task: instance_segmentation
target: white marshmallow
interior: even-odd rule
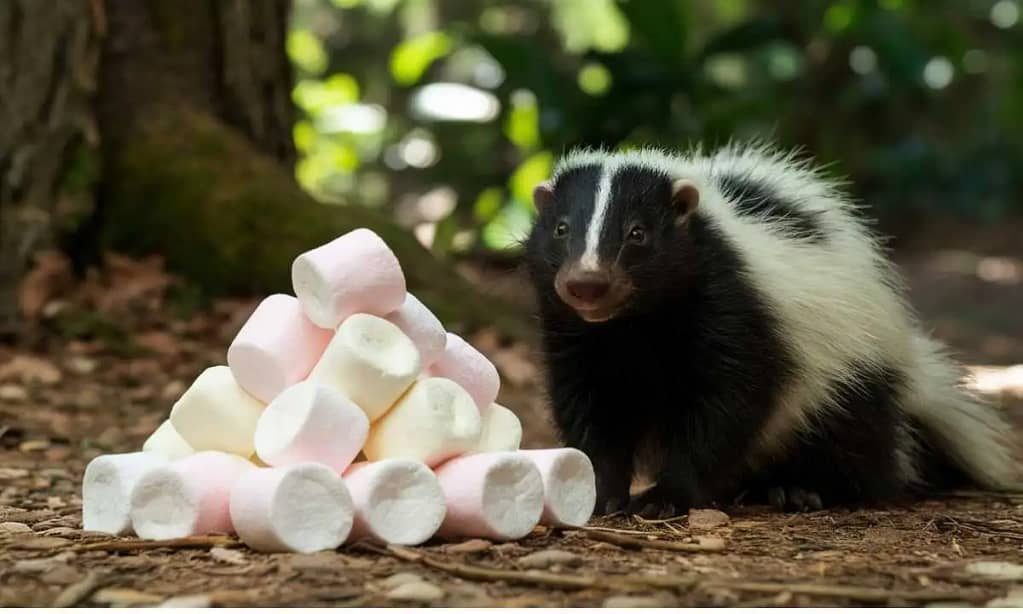
[[[416,297],[409,292],[400,308],[387,316],[388,320],[395,324],[411,339],[418,349],[422,368],[426,368],[440,358],[444,351],[447,341],[445,329],[439,319]]]
[[[360,313],[350,317],[341,324],[320,360],[312,370],[309,379],[331,386],[358,405],[372,421],[384,414],[415,380],[420,371],[419,355],[412,341],[395,325],[380,317]]]
[[[309,318],[320,327],[332,329],[354,313],[367,313],[383,316],[399,308],[405,299],[406,285],[398,260],[382,239],[370,230],[362,228],[352,231],[322,246],[299,255],[292,264],[292,279],[295,292]]]
[[[433,466],[451,457],[473,450],[478,443],[481,430],[480,416],[473,400],[461,387],[449,380],[441,378],[427,378],[416,382],[391,410],[371,426],[370,433],[363,451],[369,461],[374,461],[389,458],[400,458],[417,460]]]
[[[143,539],[170,539],[210,533],[231,533],[233,529],[229,512],[229,500],[232,487],[243,473],[254,468],[245,458],[217,451],[204,451],[163,466],[150,469],[136,483],[131,496],[131,519],[136,534]]]
[[[214,366],[203,371],[191,386],[175,404],[170,415],[170,421],[174,428],[195,451],[216,450],[232,453],[247,458],[254,452],[253,437],[258,419],[264,407],[262,403],[244,391],[238,384],[227,366]]]
[[[142,446],[143,451],[160,455],[170,461],[180,459],[195,453],[194,449],[187,443],[173,427],[169,420],[165,420],[147,439]]]
[[[437,478],[427,466],[417,461],[397,459],[388,459],[371,463],[360,463],[352,466],[344,475],[345,482],[351,494],[355,508],[355,521],[349,541],[367,538],[386,543],[405,545],[418,545],[430,539],[440,527],[446,512],[445,499]]]
[[[258,420],[254,438],[256,452],[259,458],[272,466],[282,466],[310,462],[321,463],[340,473],[347,468],[362,449],[368,435],[369,423],[363,411],[333,389],[314,382],[301,382],[285,389],[267,407]]]
[[[489,359],[461,337],[452,333],[448,333],[444,353],[426,370],[430,375],[450,379],[462,386],[473,397],[480,411],[484,410],[496,401],[500,386],[500,378],[497,369]]]
[[[479,537],[501,541],[518,539],[527,535],[537,524],[542,514],[544,494],[541,476],[536,466],[527,458],[511,452],[491,452],[458,457],[434,469],[447,502],[447,513],[438,534],[445,537]]]
[[[316,463],[304,463],[291,466],[251,470],[244,473],[234,485],[230,498],[230,513],[233,526],[243,542],[254,550],[270,552],[298,552],[305,553],[334,549],[347,539],[353,523],[353,505],[347,489],[340,476],[329,467]]]
[[[543,480],[545,494],[544,511],[541,521],[544,525],[556,527],[572,527],[585,526],[590,519],[594,510],[596,495],[594,470],[590,459],[582,452],[573,448],[559,448],[536,450],[521,450],[517,453],[531,460],[538,468]]]
[[[332,331],[317,327],[306,317],[299,302],[295,297],[283,294],[276,294],[266,298],[260,303],[233,340],[227,352],[227,363],[240,386],[254,397],[266,403],[271,401],[285,388],[305,378],[319,359],[331,337]]]
[[[478,452],[501,451],[513,451],[518,449],[522,439],[522,428],[520,420],[512,411],[498,404],[494,403],[481,413],[481,420],[482,424],[480,440],[476,448]]]
[[[121,535],[130,533],[131,529],[130,504],[132,491],[139,479],[150,470],[163,465],[167,462],[163,456],[147,452],[104,455],[94,458],[85,469],[82,487],[83,508],[82,512],[83,526],[85,530]]]

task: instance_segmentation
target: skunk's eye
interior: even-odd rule
[[[559,221],[555,227],[554,232],[554,238],[564,238],[568,233],[569,228],[567,222],[563,221]]]
[[[627,237],[631,243],[641,245],[645,243],[647,238],[646,230],[641,226],[636,225],[629,230]]]

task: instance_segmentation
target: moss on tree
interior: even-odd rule
[[[246,138],[205,114],[179,107],[162,109],[106,162],[105,217],[101,238],[104,246],[131,253],[162,253],[173,270],[194,281],[211,293],[289,291],[290,265],[296,255],[361,226],[372,229],[390,245],[402,263],[410,288],[447,323],[473,328],[491,326],[518,339],[532,334],[526,317],[493,297],[481,294],[444,263],[433,257],[410,233],[370,209],[320,204],[304,193],[276,160],[260,152]]]

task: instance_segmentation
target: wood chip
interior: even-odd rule
[[[165,598],[159,595],[151,594],[127,588],[109,588],[99,590],[93,595],[92,601],[96,603],[118,607],[126,607],[156,605],[162,603]]]
[[[994,580],[1005,581],[1018,581],[1023,580],[1023,565],[1007,562],[985,561],[981,561],[967,564],[966,572]]]
[[[0,524],[0,535],[5,533],[10,534],[31,533],[32,529],[26,524],[17,522],[4,522]]]
[[[469,539],[469,540],[459,543],[446,546],[445,551],[453,553],[476,553],[485,551],[490,549],[493,545],[491,542],[483,539]]]
[[[232,550],[221,547],[215,547],[210,550],[210,557],[216,561],[236,565],[244,565],[249,562],[242,552],[236,550]]]

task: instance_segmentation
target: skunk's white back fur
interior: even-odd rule
[[[694,182],[700,190],[700,210],[729,239],[748,265],[750,281],[777,315],[785,337],[795,352],[796,373],[778,408],[760,434],[759,444],[750,461],[754,467],[776,457],[816,420],[825,419],[820,408],[842,406],[831,399],[850,364],[896,368],[905,375],[900,397],[901,409],[928,429],[938,447],[979,483],[993,488],[1014,489],[1023,487],[1009,422],[997,409],[978,400],[963,388],[963,373],[947,356],[944,347],[923,332],[905,299],[901,279],[841,188],[795,154],[778,153],[762,145],[733,145],[707,156],[699,151],[682,157],[651,149],[614,153],[584,149],[569,154],[559,164],[554,176],[582,165],[601,164],[606,175],[625,165],[645,167]],[[775,219],[740,214],[718,187],[714,177],[726,173],[742,175],[784,197],[792,206],[811,212],[828,238],[822,243]],[[921,482],[917,450],[920,435],[903,426],[897,441],[898,469],[906,486]]]

